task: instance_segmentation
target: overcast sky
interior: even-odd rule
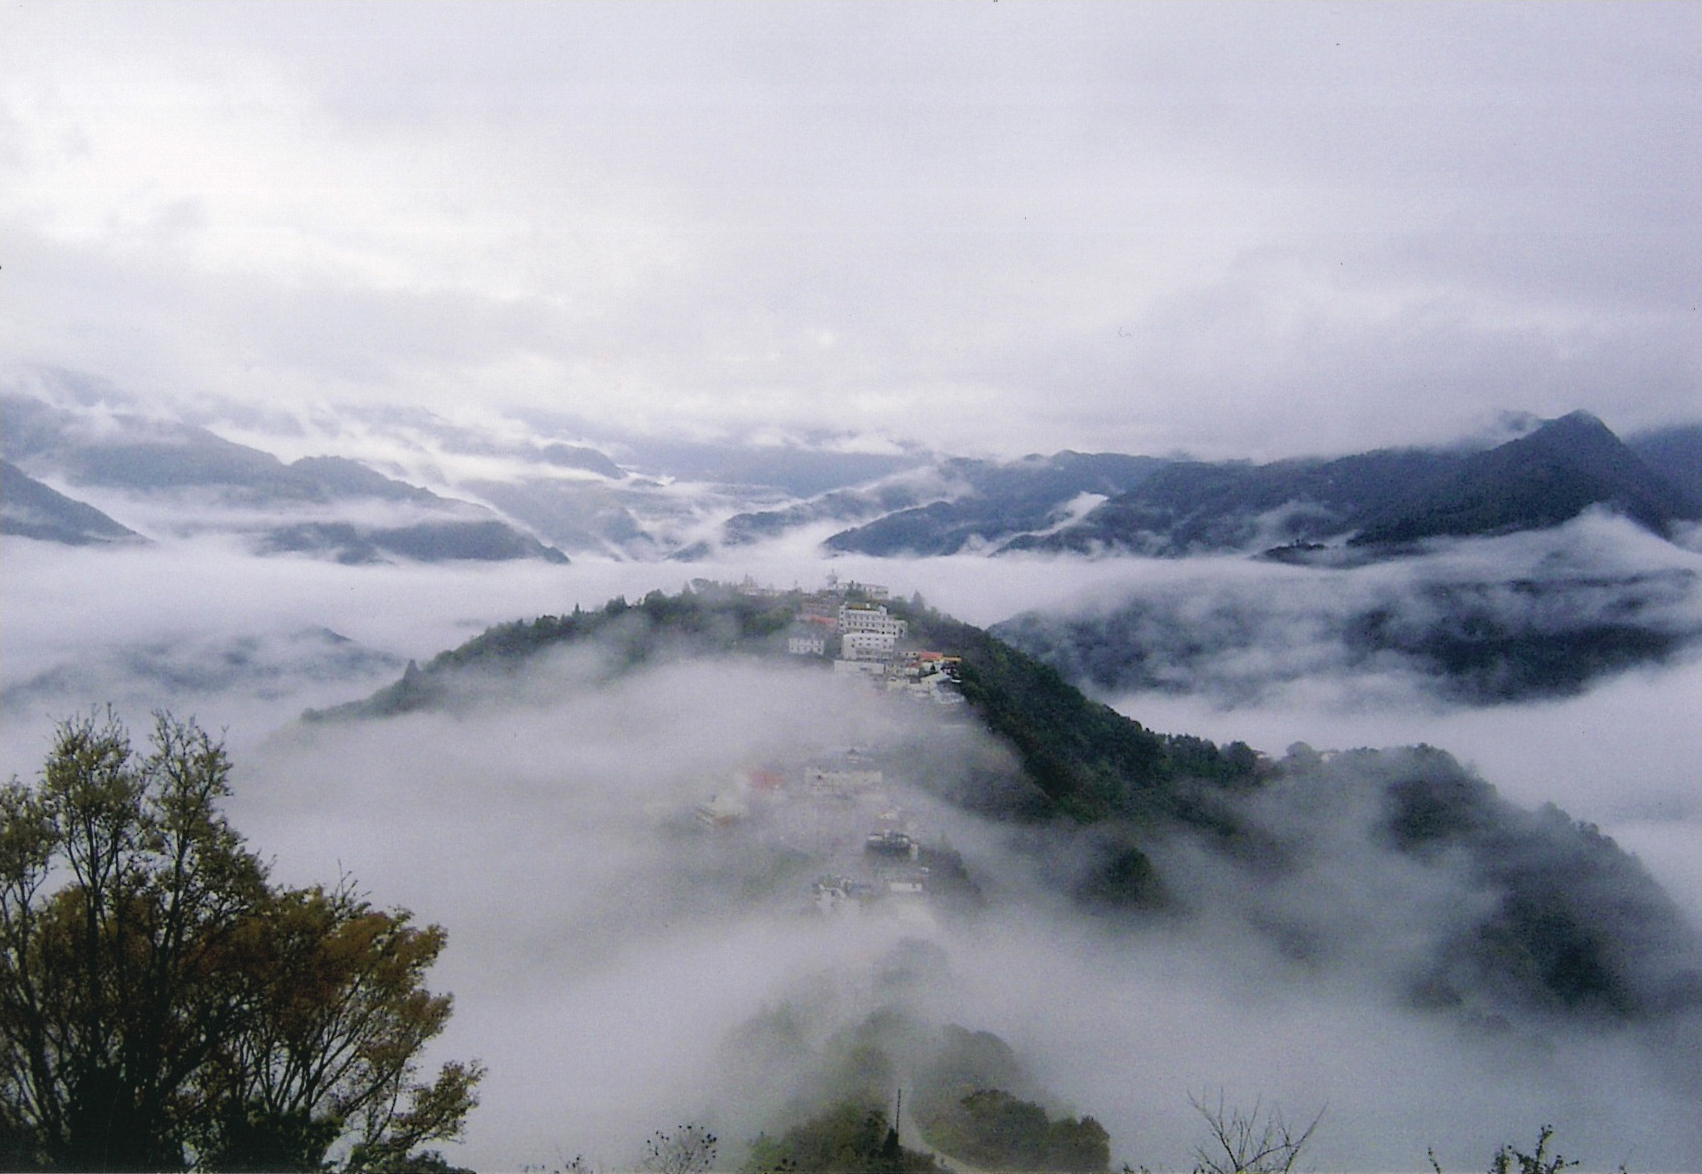
[[[552,409],[648,429],[776,437],[814,428],[855,429],[962,451],[1014,453],[1061,448],[1272,456],[1451,438],[1511,408],[1549,416],[1585,406],[1624,432],[1702,415],[1702,4],[1156,5],[969,0],[926,4],[3,4],[0,46],[4,362],[86,370],[142,394]]]

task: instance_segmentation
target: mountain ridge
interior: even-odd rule
[[[256,553],[310,553],[347,563],[378,562],[391,554],[420,561],[538,559],[565,564],[567,557],[480,506],[443,497],[430,490],[391,478],[351,459],[333,456],[304,457],[287,464],[270,452],[227,440],[202,427],[178,421],[157,421],[120,413],[95,422],[27,395],[7,398],[4,442],[8,465],[29,476],[23,465],[53,470],[70,483],[148,497],[209,493],[239,531],[257,531]],[[334,511],[365,503],[380,503],[421,514],[387,525],[343,516],[277,522],[275,512]],[[66,541],[61,530],[20,530],[15,522],[7,532],[53,541]],[[13,477],[17,491],[41,496]]]
[[[535,413],[501,428],[451,423],[424,411],[352,410],[343,436],[334,413],[315,417],[311,425],[339,455],[308,455],[286,462],[266,450],[218,436],[216,412],[176,418],[149,411],[112,390],[90,390],[71,380],[52,403],[28,394],[8,394],[0,450],[24,473],[156,498],[190,490],[210,493],[232,509],[319,511],[266,546],[355,562],[410,555],[365,532],[352,505],[373,501],[501,523],[561,553],[625,561],[710,560],[761,543],[806,540],[818,553],[900,557],[1021,553],[1159,557],[1274,551],[1290,561],[1387,558],[1423,541],[1550,528],[1589,508],[1608,508],[1669,539],[1702,518],[1702,425],[1667,428],[1623,441],[1588,413],[1519,422],[1517,439],[1432,448],[1392,447],[1332,457],[1296,457],[1264,463],[1067,450],[1004,460],[956,456],[900,446],[864,452],[841,435],[748,447],[628,438],[599,447],[582,436],[582,423]],[[469,530],[466,556],[557,558],[522,541],[501,550]],[[232,408],[232,423],[245,438],[289,424]],[[298,421],[279,444],[299,453],[308,426]],[[365,450],[383,455],[375,464],[355,458]]]
[[[1094,510],[1079,522],[1051,536],[1014,540],[1003,551],[1170,554],[1301,544],[1337,544],[1375,553],[1431,538],[1481,536],[1551,528],[1594,506],[1612,507],[1653,532],[1670,537],[1675,523],[1702,519],[1702,508],[1650,467],[1591,414],[1578,411],[1543,424],[1529,434],[1482,452],[1392,449],[1322,461],[1303,459],[1264,464],[1176,464]]]
[[[126,541],[142,541],[141,536],[93,506],[63,494],[29,475],[10,461],[0,461],[0,533],[76,546]]]
[[[1651,469],[1594,415],[1580,410],[1544,424],[1532,433],[1488,451],[1467,456],[1459,466],[1425,488],[1402,513],[1386,520],[1370,519],[1351,541],[1356,545],[1396,544],[1430,538],[1502,533],[1522,529],[1543,529],[1564,522],[1591,506],[1606,505],[1655,533],[1666,533],[1672,522],[1702,517],[1680,491]]]

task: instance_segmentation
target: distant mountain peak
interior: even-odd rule
[[[1546,443],[1583,441],[1592,443],[1620,445],[1619,439],[1601,419],[1588,411],[1580,409],[1544,422],[1526,436],[1508,443],[1534,442],[1541,441]]]
[[[1434,537],[1500,533],[1544,528],[1564,522],[1593,506],[1609,506],[1654,532],[1666,534],[1673,522],[1695,516],[1694,508],[1674,486],[1648,466],[1597,417],[1581,409],[1547,422],[1529,435],[1463,459],[1454,469],[1424,487],[1398,510],[1368,524],[1354,540],[1359,544],[1399,543]]]
[[[1696,497],[1647,464],[1592,413],[1581,410],[1538,423],[1518,437],[1486,449],[1388,449],[1326,460],[1298,458],[1257,465],[1247,462],[1171,462],[1138,485],[1093,510],[1081,520],[1046,534],[1014,537],[1004,549],[1171,555],[1200,551],[1336,543],[1351,535],[1351,544],[1364,553],[1432,538],[1498,534],[1556,526],[1597,505],[1615,510],[1656,533],[1671,534],[1673,523],[1702,516]]]

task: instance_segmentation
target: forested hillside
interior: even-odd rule
[[[1297,746],[1279,757],[1186,735],[1157,733],[1082,694],[1058,673],[983,630],[914,602],[882,604],[908,625],[908,644],[959,661],[955,684],[967,706],[942,711],[943,728],[968,722],[1011,751],[1009,768],[984,762],[920,784],[956,807],[1009,827],[1008,851],[1050,875],[1084,914],[1134,925],[1153,913],[1239,920],[1305,965],[1333,965],[1364,946],[1351,927],[1362,920],[1400,926],[1424,945],[1382,975],[1399,998],[1431,1010],[1473,1016],[1558,1013],[1627,1021],[1689,1016],[1702,1006],[1702,942],[1640,866],[1607,838],[1553,808],[1534,814],[1519,810],[1442,750],[1427,748],[1321,753]],[[783,635],[803,604],[804,594],[736,589],[702,582],[680,593],[502,625],[418,667],[367,700],[310,717],[345,722],[486,703],[493,683],[521,679],[554,649],[594,651],[594,675],[577,679],[582,689],[679,660],[729,659],[791,673],[826,673],[824,658],[786,656]],[[1457,888],[1474,916],[1434,924],[1378,881],[1339,906],[1317,903],[1320,881],[1337,867],[1361,867],[1369,854],[1391,872]]]

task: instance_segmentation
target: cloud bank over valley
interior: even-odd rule
[[[1658,1045],[1605,1023],[1522,1017],[1485,1037],[1457,1018],[1412,1010],[1403,985],[1450,940],[1457,924],[1496,899],[1461,866],[1392,856],[1353,773],[1303,795],[1272,791],[1261,824],[1325,871],[1276,876],[1235,866],[1183,838],[1159,864],[1192,881],[1183,899],[1201,911],[1176,926],[1118,931],[1076,907],[1058,863],[1081,854],[1064,829],[1026,833],[939,802],[968,764],[1011,770],[1008,753],[826,674],[744,661],[666,664],[613,679],[596,649],[547,656],[518,676],[462,679],[453,711],[315,724],[285,732],[261,749],[237,815],[289,854],[303,876],[340,866],[424,915],[462,925],[443,970],[461,1009],[445,1047],[476,1050],[491,1067],[487,1109],[468,1144],[497,1164],[584,1152],[614,1166],[628,1159],[641,1122],[704,1118],[730,1139],[774,1129],[828,1087],[846,1087],[853,1043],[885,1058],[873,1079],[911,1084],[947,1025],[999,1035],[1049,1102],[1103,1121],[1126,1156],[1171,1166],[1184,1160],[1195,1128],[1184,1093],[1210,1084],[1295,1105],[1330,1103],[1332,1126],[1318,1160],[1390,1168],[1429,1143],[1461,1163],[1538,1106],[1565,1117],[1575,1145],[1687,1158],[1695,1142],[1680,1130],[1694,1043]],[[822,857],[796,855],[825,840],[855,845],[896,808],[923,843],[951,845],[979,891],[968,913],[941,904],[824,918],[808,895]],[[764,796],[739,781],[754,763],[799,785],[798,761],[849,744],[882,748],[890,782],[874,808]],[[692,807],[732,787],[748,805],[739,826],[714,834],[692,825]],[[1585,1067],[1643,1091],[1596,1098]],[[1392,1084],[1369,1078],[1392,1067],[1412,1074]],[[1474,1072],[1469,1096],[1458,1095],[1460,1071]],[[1371,1031],[1388,1046],[1355,1047]]]
[[[449,926],[452,945],[433,980],[458,998],[444,1053],[477,1055],[492,1069],[464,1158],[483,1166],[562,1162],[581,1151],[612,1167],[633,1161],[641,1137],[678,1119],[709,1119],[730,1142],[782,1124],[798,1090],[846,1086],[851,1055],[873,1047],[898,1076],[939,1066],[948,1026],[997,1035],[1015,1059],[1005,1078],[1061,1112],[1092,1115],[1112,1133],[1115,1155],[1159,1167],[1184,1163],[1198,1128],[1186,1094],[1219,1087],[1294,1109],[1331,1105],[1316,1157],[1324,1165],[1398,1168],[1434,1144],[1447,1167],[1470,1168],[1517,1122],[1564,1120],[1570,1152],[1685,1167],[1702,1143],[1670,1125],[1688,1119],[1685,1032],[1651,1045],[1636,1030],[1515,1014],[1511,1030],[1484,1034],[1413,1002],[1412,978],[1495,889],[1463,862],[1393,856],[1363,787],[1342,774],[1271,796],[1249,818],[1292,864],[1277,877],[1183,837],[1153,855],[1161,870],[1187,877],[1191,915],[1178,927],[1114,931],[1078,908],[1056,860],[1094,857],[941,802],[967,763],[1010,772],[1010,751],[966,730],[924,726],[831,676],[763,662],[687,661],[617,677],[595,649],[549,654],[518,676],[467,680],[455,711],[298,726],[296,714],[363,695],[494,623],[641,596],[658,584],[658,566],[620,563],[351,566],[302,558],[256,559],[215,539],[112,549],[71,549],[9,539],[4,601],[9,618],[6,672],[6,770],[33,772],[51,716],[111,698],[132,713],[161,702],[227,729],[240,770],[232,817],[292,883],[349,873],[377,897]],[[1454,751],[1520,805],[1554,801],[1634,848],[1681,904],[1680,922],[1702,926],[1691,852],[1698,830],[1693,660],[1600,681],[1573,696],[1484,707],[1441,698],[1411,681],[1370,706],[1353,702],[1364,680],[1278,673],[1232,705],[1209,689],[1118,697],[1118,705],[1152,728],[1251,742],[1277,758],[1299,739],[1322,749],[1425,742]],[[861,743],[920,756],[896,797],[921,838],[959,853],[986,909],[825,922],[812,914],[811,881],[766,839],[703,839],[690,813],[717,793],[747,789],[752,766],[793,777],[807,756]],[[958,558],[910,561],[835,560],[838,574],[919,590],[933,605],[984,621],[1174,585],[1227,598],[1298,576],[1359,573],[1233,561]],[[770,560],[690,569],[780,583],[819,581],[820,561],[770,552]],[[1623,523],[1591,519],[1571,541],[1581,549],[1624,554],[1651,540]],[[1378,590],[1469,567],[1473,545],[1383,574]],[[833,826],[853,845],[879,822],[861,810]]]

